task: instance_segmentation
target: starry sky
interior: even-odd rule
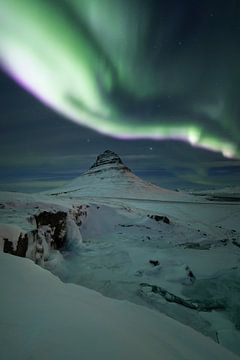
[[[98,154],[108,148],[117,152],[136,174],[161,186],[172,188],[208,188],[239,184],[240,174],[240,108],[239,97],[240,75],[240,2],[236,0],[171,0],[167,1],[153,0],[48,0],[43,2],[39,0],[0,0],[0,53],[1,71],[0,76],[1,106],[0,134],[0,190],[38,191],[59,185],[86,170]]]

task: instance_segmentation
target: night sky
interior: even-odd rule
[[[136,174],[161,186],[172,188],[209,188],[240,184],[240,103],[239,99],[240,75],[240,0],[198,0],[67,0],[34,0],[0,0],[0,58],[1,62],[0,85],[1,96],[0,137],[0,190],[37,191],[60,185],[88,168],[98,154],[106,149],[116,151]]]

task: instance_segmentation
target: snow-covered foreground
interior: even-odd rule
[[[1,358],[5,360],[46,359],[79,359],[90,360],[97,359],[153,359],[176,360],[187,359],[191,360],[204,359],[228,360],[237,358],[231,353],[214,342],[191,329],[161,314],[146,308],[135,305],[126,301],[119,301],[104,297],[98,293],[79,286],[63,283],[47,271],[37,266],[27,259],[22,259],[6,254],[0,254],[0,281],[1,285],[0,328],[0,340]]]
[[[102,343],[104,355],[108,350],[103,333],[90,315],[88,323],[78,324],[78,316],[72,320],[78,302],[86,304],[79,311],[79,316],[87,322],[86,302],[96,308],[91,311],[97,319],[104,314],[106,321],[101,318],[102,326],[109,326],[116,322],[127,329],[122,339],[132,336],[131,344],[135,344],[137,336],[141,345],[136,349],[142,357],[124,345],[131,358],[155,358],[155,346],[164,347],[158,337],[164,334],[166,342],[171,349],[179,346],[179,337],[170,338],[170,332],[175,332],[179,325],[159,314],[162,313],[206,335],[235,353],[240,355],[240,314],[239,310],[240,286],[240,203],[224,196],[222,200],[208,200],[203,196],[186,195],[180,192],[169,192],[146,183],[134,175],[126,168],[117,155],[108,151],[100,156],[90,170],[64,188],[50,193],[38,194],[0,193],[0,250],[30,259],[59,277],[65,285],[41,268],[26,260],[2,255],[0,259],[1,273],[0,287],[6,287],[5,300],[10,299],[6,317],[16,315],[16,325],[21,318],[23,305],[34,313],[35,328],[32,341],[39,341],[39,349],[46,338],[40,331],[42,323],[32,297],[35,291],[40,300],[39,313],[43,313],[44,326],[50,326],[51,335],[46,341],[49,351],[62,339],[62,330],[55,330],[48,312],[51,307],[52,316],[60,318],[52,322],[60,328],[66,323],[67,340],[77,342],[75,327],[84,325],[88,330],[95,325],[93,342]],[[192,330],[182,327],[182,348],[189,346],[188,351],[184,352],[186,359],[215,358],[198,352],[198,345],[194,350],[188,334],[197,334]],[[138,330],[135,335],[129,323],[123,323],[122,308],[128,314],[130,307],[137,318],[132,320],[135,326],[146,332],[146,342],[142,343],[143,333]],[[95,290],[111,298],[131,301],[136,305],[107,299],[94,292],[66,283],[72,283]],[[105,315],[100,303],[116,305],[116,314]],[[25,281],[29,282],[25,295],[24,305],[18,290]],[[165,326],[150,325],[153,314]],[[48,286],[59,289],[61,296],[54,297]],[[24,329],[23,335],[16,334],[18,343],[25,344],[21,336],[27,336]],[[110,351],[120,339],[112,339],[110,335]],[[168,357],[181,359],[181,353],[176,352]],[[137,305],[142,305],[155,311],[150,311]],[[78,330],[80,342],[83,330]],[[8,321],[2,326],[8,329]],[[140,326],[139,321],[149,325]],[[163,350],[163,359],[168,359]],[[194,351],[194,355],[188,355],[189,351]],[[87,301],[86,294],[92,294]],[[24,320],[31,321],[31,315]],[[30,322],[28,332],[32,331]],[[10,296],[9,290],[16,295]],[[12,307],[11,300],[16,302]],[[69,289],[75,289],[73,294]],[[23,344],[23,351],[27,351]],[[149,320],[144,319],[149,315]]]
[[[127,300],[158,310],[208,336],[233,351],[239,354],[240,350],[239,346],[240,336],[234,324],[238,325],[239,321],[238,305],[240,293],[239,288],[239,220],[239,205],[225,204],[167,203],[152,201],[87,198],[54,197],[43,195],[31,195],[7,193],[0,193],[1,210],[0,241],[3,249],[6,237],[13,245],[13,251],[17,248],[19,231],[28,236],[28,248],[26,255],[58,276],[66,283],[75,283],[98,291],[108,297]],[[142,283],[160,287],[183,299],[198,300],[205,304],[211,299],[210,305],[217,301],[217,309],[210,312],[195,310],[167,300],[158,294],[153,293],[149,287],[141,287]],[[66,232],[66,243],[62,249],[51,248],[51,242],[54,237],[53,231],[57,224],[51,224],[51,216],[56,222],[55,214],[68,213],[62,233]],[[50,225],[40,224],[36,234],[36,221],[28,220],[45,212],[49,213],[48,220]],[[189,275],[190,270],[195,275],[194,283]],[[156,267],[149,261],[157,261]],[[39,247],[42,258],[39,262]],[[156,214],[163,216],[159,221]],[[224,304],[224,311],[220,308]]]

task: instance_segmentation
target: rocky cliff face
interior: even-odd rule
[[[30,217],[30,221],[35,224],[36,228],[32,230],[25,233],[26,234],[20,233],[19,237],[13,241],[7,238],[4,239],[3,252],[22,257],[26,257],[30,258],[39,265],[43,265],[45,260],[47,260],[49,253],[51,249],[59,250],[63,248],[66,243],[66,225],[67,213],[62,211],[55,212],[43,211]]]
[[[131,172],[131,170],[123,163],[121,159],[117,154],[110,150],[106,150],[96,158],[96,160],[90,168],[85,174],[91,175],[94,174],[106,171],[113,169],[118,171],[122,171]]]
[[[36,222],[37,230],[41,229],[45,226],[45,231],[49,233],[51,236],[50,248],[59,249],[63,248],[66,243],[66,227],[67,213],[63,211],[59,211],[54,213],[53,212],[43,211],[36,215],[34,215],[34,218]]]
[[[108,164],[123,164],[122,160],[121,159],[117,154],[110,150],[106,150],[101,154],[98,156],[97,156],[96,160],[92,166],[91,165],[90,169],[94,169],[93,168]]]
[[[19,236],[18,236],[16,249],[14,249],[14,246],[12,242],[7,238],[4,239],[4,245],[3,250],[5,253],[9,253],[20,257],[25,257],[27,252],[28,246],[28,238],[27,234],[24,234],[24,236],[21,232]]]
[[[29,220],[35,228],[32,230],[25,233],[21,232],[13,238],[4,237],[3,242],[3,252],[22,257],[27,257],[31,259],[36,263],[44,267],[44,261],[48,260],[49,256],[51,250],[63,250],[68,244],[68,233],[71,232],[71,238],[72,236],[73,229],[75,229],[74,236],[74,242],[81,242],[81,235],[79,229],[87,216],[88,205],[81,205],[77,206],[73,206],[69,211],[41,211],[30,216]]]

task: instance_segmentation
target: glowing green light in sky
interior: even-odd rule
[[[152,31],[151,9],[135,0],[126,1],[98,0],[53,0],[49,1],[35,0],[0,0],[0,52],[2,67],[15,79],[43,102],[78,123],[94,129],[102,133],[121,138],[149,138],[156,139],[175,138],[189,141],[193,145],[200,146],[221,152],[226,156],[230,157],[238,155],[237,142],[228,124],[223,95],[218,93],[215,100],[211,95],[213,88],[206,81],[206,86],[212,88],[208,91],[202,87],[192,101],[191,95],[195,93],[200,81],[198,73],[201,68],[197,51],[189,56],[187,50],[182,50],[173,57],[169,49],[161,52],[161,47],[165,40],[173,37],[172,25],[159,20],[159,30]],[[173,17],[175,27],[179,19]],[[178,41],[178,47],[183,42]],[[171,59],[171,64],[166,60]]]

